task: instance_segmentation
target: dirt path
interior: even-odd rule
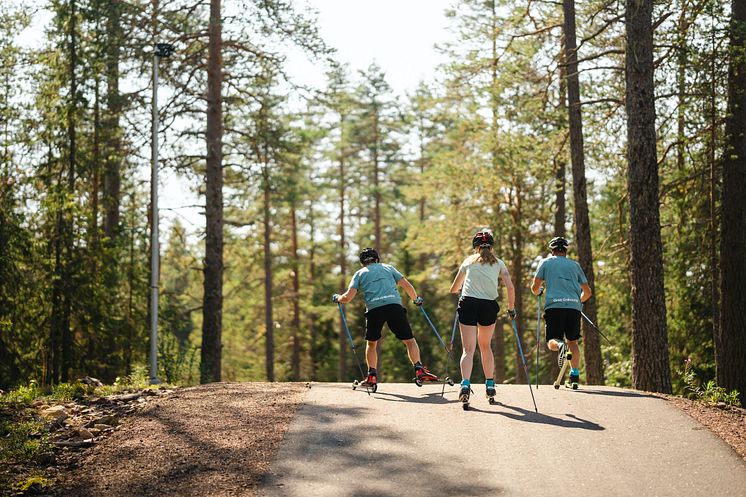
[[[307,387],[302,384],[280,383],[242,383],[238,384],[216,384],[184,389],[156,402],[133,417],[125,419],[120,430],[85,456],[80,465],[60,487],[55,495],[69,497],[178,496],[182,497],[227,496],[254,496],[257,483],[268,468],[268,463],[279,444]]]

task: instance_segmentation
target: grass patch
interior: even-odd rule
[[[30,493],[37,493],[49,488],[51,485],[51,480],[42,474],[38,473],[35,473],[28,476],[22,480],[13,484],[12,489],[17,492]]]

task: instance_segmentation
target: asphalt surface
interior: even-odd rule
[[[597,497],[620,496],[655,497],[692,495],[704,491],[707,495],[746,497],[746,463],[727,445],[701,425],[663,399],[640,392],[606,387],[585,387],[575,391],[543,385],[534,390],[539,413],[535,414],[527,385],[498,385],[497,405],[488,405],[483,385],[475,385],[470,410],[465,412],[457,400],[457,387],[446,387],[445,398],[441,397],[441,385],[381,384],[376,394],[352,390],[348,384],[314,384],[300,407],[258,493],[265,497],[339,497],[537,496]]]

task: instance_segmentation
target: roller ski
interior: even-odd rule
[[[487,380],[486,385],[486,396],[490,405],[494,405],[497,403],[495,399],[496,391],[495,384],[493,380]]]
[[[414,381],[417,386],[420,387],[425,383],[446,383],[453,387],[454,382],[449,376],[444,379],[439,379],[438,376],[432,373],[425,367],[421,366],[422,367],[416,368]]]
[[[357,380],[353,381],[352,388],[354,391],[358,388],[364,388],[369,390],[375,393],[377,390],[377,375],[372,374],[368,374],[368,376],[361,380]]]
[[[560,367],[560,371],[556,379],[553,384],[555,389],[559,389],[565,374],[570,365],[570,362],[572,358],[572,353],[569,351],[566,343],[562,342],[559,349],[558,358],[558,366]],[[575,388],[577,390],[577,382]]]
[[[454,386],[453,380],[447,376],[442,380],[436,375],[431,372],[424,366],[415,370],[414,384],[420,387],[426,383],[446,383],[451,386]]]
[[[573,370],[571,370],[568,381],[565,384],[566,388],[570,388],[574,390],[577,390],[579,386],[579,372],[577,372]]]
[[[462,407],[465,411],[469,409],[469,401],[471,390],[470,384],[466,384],[462,383],[461,388],[459,394],[459,401],[462,402]]]

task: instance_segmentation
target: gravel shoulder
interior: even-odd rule
[[[218,383],[196,387],[181,389],[162,399],[158,399],[138,413],[124,419],[120,429],[104,442],[88,451],[56,487],[55,495],[60,497],[125,496],[238,496],[253,497],[258,483],[268,470],[269,464],[308,386],[301,383]]]
[[[729,445],[746,461],[746,409],[723,405],[719,406],[672,396],[663,396],[669,401],[697,421],[703,425]]]

